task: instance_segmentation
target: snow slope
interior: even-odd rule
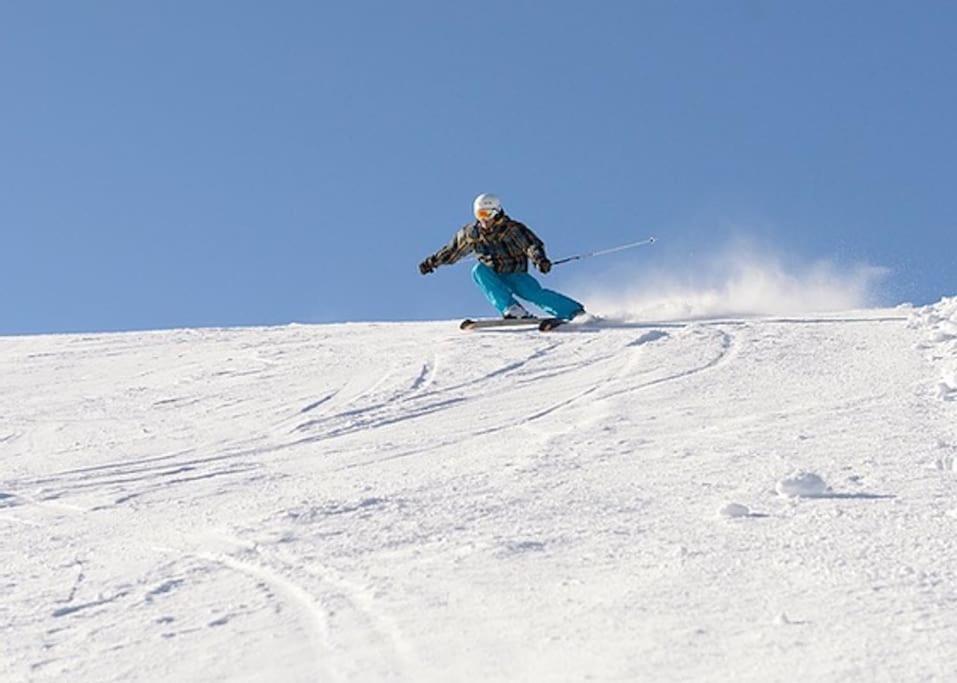
[[[460,333],[453,323],[357,324],[0,339],[0,634],[0,681],[254,680],[273,681],[628,680],[947,680],[957,673],[957,420],[953,299],[924,310],[874,310],[816,317],[580,326],[545,335],[524,331]]]

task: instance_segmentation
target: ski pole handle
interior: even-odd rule
[[[552,262],[552,266],[560,265],[566,263],[576,260],[579,260],[583,257],[579,256],[572,256],[574,257],[569,257],[558,260]]]

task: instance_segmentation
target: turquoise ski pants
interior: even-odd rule
[[[557,292],[543,288],[535,278],[526,272],[508,273],[498,273],[484,264],[478,262],[472,269],[472,278],[494,307],[502,314],[510,306],[516,304],[516,296],[535,305],[554,317],[564,319],[570,319],[584,308],[582,304]]]

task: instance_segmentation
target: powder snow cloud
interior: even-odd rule
[[[889,271],[885,268],[866,264],[841,265],[826,259],[800,264],[790,263],[769,250],[741,241],[721,252],[686,263],[682,268],[652,266],[632,275],[619,274],[600,283],[578,288],[591,311],[604,315],[625,319],[656,319],[660,320],[759,315],[792,315],[864,308],[878,304],[878,287]]]

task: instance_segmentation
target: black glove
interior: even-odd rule
[[[434,257],[430,256],[431,257],[426,258],[423,262],[419,264],[419,270],[422,275],[428,274],[434,271],[436,266],[434,261]]]
[[[542,258],[538,264],[538,268],[542,274],[546,274],[550,271],[552,267],[552,263],[546,258]]]

